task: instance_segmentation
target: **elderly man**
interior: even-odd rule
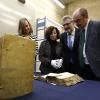
[[[82,29],[82,31],[80,35],[80,41],[79,50],[80,64],[83,69],[82,72],[83,77],[87,79],[93,79],[100,80],[100,43],[99,45],[100,41],[100,21],[95,21],[89,20],[88,16],[88,12],[87,9],[83,8],[78,8],[73,14],[73,19],[77,26],[81,29]]]
[[[79,42],[79,31],[74,25],[72,18],[68,15],[69,16],[64,16],[62,20],[63,20],[63,25],[65,32],[61,34],[60,39],[60,41],[62,45],[63,58],[63,62],[64,70],[65,71],[73,73],[78,74],[80,73],[79,60],[78,52]]]

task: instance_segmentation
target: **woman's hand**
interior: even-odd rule
[[[61,68],[63,61],[62,59],[57,59],[55,60],[51,60],[51,65],[56,69]]]

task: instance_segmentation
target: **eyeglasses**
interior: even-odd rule
[[[72,24],[70,23],[72,22],[63,24],[63,26],[68,25]]]

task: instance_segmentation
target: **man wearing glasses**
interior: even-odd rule
[[[64,30],[65,32],[61,34],[60,39],[60,41],[62,45],[63,59],[63,64],[65,73],[66,72],[75,73],[73,74],[78,74],[80,73],[79,60],[78,52],[79,44],[79,29],[74,26],[74,23],[71,17],[69,16],[65,16],[62,18]]]

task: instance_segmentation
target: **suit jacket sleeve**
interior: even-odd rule
[[[40,46],[39,51],[39,59],[41,62],[42,63],[50,63],[51,61],[49,56],[48,58],[45,54],[45,49],[47,49],[46,45],[45,44],[46,41],[43,41]]]

